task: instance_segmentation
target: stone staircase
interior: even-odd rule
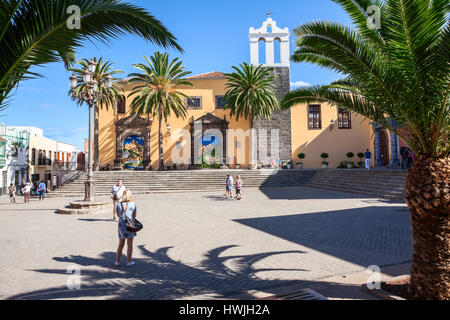
[[[96,195],[101,196],[109,195],[111,188],[119,178],[123,179],[124,185],[136,194],[179,192],[225,191],[225,181],[227,173],[231,173],[234,178],[239,174],[244,182],[244,188],[264,188],[298,186],[304,186],[348,192],[363,195],[401,201],[404,199],[404,187],[406,171],[390,170],[335,169],[276,170],[268,169],[260,170],[207,170],[154,172],[156,171],[120,171],[94,172],[94,178],[96,185]],[[87,177],[83,173],[78,179],[65,185],[56,191],[48,194],[49,197],[84,197],[84,182]]]

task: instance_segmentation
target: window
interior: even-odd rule
[[[321,105],[309,105],[308,110],[308,128],[311,129],[321,129]]]
[[[202,107],[202,101],[201,97],[191,97],[187,98],[187,108],[190,109],[201,109]]]
[[[351,129],[351,112],[348,110],[342,108],[338,108],[338,125],[339,129]]]
[[[34,147],[32,150],[31,161],[31,165],[35,165],[36,163],[36,150]]]
[[[126,114],[126,99],[124,96],[122,99],[117,102],[117,114]]]
[[[226,101],[224,96],[216,96],[216,109],[223,109],[225,106]]]

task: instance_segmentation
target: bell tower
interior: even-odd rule
[[[287,27],[283,29],[278,27],[276,22],[271,17],[270,12],[267,19],[259,29],[251,27],[249,32],[250,44],[250,63],[256,66],[261,65],[272,69],[271,73],[276,77],[275,84],[275,90],[280,101],[290,90],[290,33]],[[271,119],[257,118],[253,119],[253,128],[256,132],[256,136],[259,144],[267,145],[267,150],[268,154],[262,156],[258,155],[258,159],[265,158],[271,158],[275,160],[292,160],[291,110],[283,111],[279,111],[273,114]],[[260,58],[259,47],[262,40],[265,44],[265,61],[261,63]],[[271,155],[272,143],[278,143],[278,154]],[[275,46],[275,42],[279,42],[279,46]],[[274,52],[279,48],[279,53]],[[279,57],[278,62],[274,57]],[[275,137],[278,133],[278,138]]]
[[[279,28],[276,22],[269,16],[265,22],[264,20],[262,27],[258,29],[251,27],[249,32],[250,44],[250,63],[253,65],[258,65],[263,64],[264,66],[275,67],[290,67],[290,46],[289,39],[290,35],[289,30],[287,27],[283,29]],[[259,45],[260,41],[265,41],[265,63],[260,63]],[[279,53],[280,61],[275,63],[275,43],[279,43]]]

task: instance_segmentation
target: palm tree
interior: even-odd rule
[[[124,99],[123,89],[119,82],[113,82],[112,88],[108,88],[105,84],[105,80],[107,76],[111,76],[115,80],[119,80],[113,76],[124,72],[120,70],[112,70],[112,62],[108,61],[104,61],[102,57],[98,59],[93,57],[93,60],[97,63],[93,78],[98,82],[98,92],[102,93],[102,97],[94,106],[94,152],[93,159],[94,171],[99,171],[99,143],[98,139],[99,133],[99,108],[105,106],[107,110],[111,106],[115,106],[119,100]],[[68,94],[72,97],[72,100],[76,101],[80,107],[85,101],[81,99],[79,93],[86,90],[86,87],[83,81],[83,73],[88,67],[90,61],[87,59],[83,59],[77,62],[80,66],[79,68],[70,68],[69,71],[72,71],[78,77],[78,85],[74,90],[70,90]]]
[[[159,170],[164,170],[163,140],[162,129],[162,121],[167,122],[172,113],[177,117],[185,119],[187,115],[186,106],[186,102],[187,96],[175,89],[180,86],[191,86],[193,84],[183,78],[192,72],[186,71],[181,61],[177,58],[169,62],[169,53],[156,52],[151,58],[144,57],[148,64],[134,64],[133,66],[143,73],[133,73],[129,75],[131,78],[128,82],[136,84],[128,97],[134,96],[130,106],[133,112],[140,116],[146,113],[148,117],[158,117],[159,123]]]
[[[225,95],[225,105],[224,109],[230,109],[230,116],[235,116],[236,120],[244,116],[246,120],[250,115],[252,119],[259,116],[269,119],[273,112],[277,111],[278,107],[278,98],[274,90],[274,86],[275,76],[270,74],[271,69],[263,66],[255,66],[244,63],[239,68],[233,65],[235,72],[226,74],[227,84],[227,91]]]
[[[385,0],[333,0],[344,8],[353,20],[356,30],[337,23],[321,21],[306,23],[296,28],[297,48],[291,59],[296,62],[308,62],[343,73],[346,77],[329,85],[300,88],[286,95],[282,102],[282,108],[288,108],[299,103],[323,102],[359,113],[397,134],[408,144],[417,156],[417,160],[408,173],[406,185],[407,196],[406,200],[411,212],[414,248],[410,293],[424,299],[450,299],[450,232],[449,223],[450,203],[449,182],[450,172],[449,145],[450,123],[449,93],[450,83],[450,28],[447,18],[449,11],[449,0]],[[368,17],[367,8],[373,5],[380,9],[381,25],[379,29]]]
[[[4,108],[11,93],[21,80],[39,76],[31,67],[44,65],[51,62],[64,61],[67,65],[74,60],[75,49],[79,47],[87,40],[96,40],[107,43],[123,34],[132,34],[137,35],[152,43],[165,47],[173,47],[181,51],[176,39],[160,22],[144,9],[126,2],[117,0],[0,0],[0,46],[1,50],[0,69],[0,108]],[[79,8],[79,20],[73,20],[74,16],[67,13],[72,8]],[[73,21],[81,22],[80,28],[71,26]]]

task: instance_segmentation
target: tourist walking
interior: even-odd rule
[[[30,195],[32,187],[30,183],[28,182],[21,191],[22,191],[22,192],[24,196],[24,203],[30,202]]]
[[[126,229],[127,225],[127,217],[131,220],[136,219],[137,212],[136,205],[133,201],[133,197],[130,190],[125,190],[121,197],[121,201],[117,201],[116,206],[117,206],[116,211],[119,219],[118,228],[119,243],[117,251],[115,266],[120,266],[120,260],[125,243],[127,241],[127,268],[136,264],[132,261],[133,245],[133,240],[136,235],[136,233],[131,232]]]
[[[236,179],[236,196],[237,200],[241,200],[242,198],[242,188],[243,182],[239,174]]]
[[[123,195],[126,189],[121,178],[117,182],[117,184],[113,186],[111,192],[110,196],[113,201],[113,221],[117,220],[116,219],[117,214],[116,207],[117,203],[122,200]]]
[[[232,198],[233,197],[232,193],[234,181],[233,182],[233,177],[229,174],[227,174],[226,187],[226,195],[224,196]]]
[[[45,185],[44,181],[41,181],[38,187],[39,199],[39,200],[43,200],[45,199],[46,187],[46,183]]]
[[[365,156],[365,168],[368,170],[370,170],[370,164],[372,156],[371,151],[370,153],[369,149],[366,149]]]
[[[11,183],[8,189],[9,196],[10,200],[10,204],[16,204],[16,190],[17,192],[15,185]]]

